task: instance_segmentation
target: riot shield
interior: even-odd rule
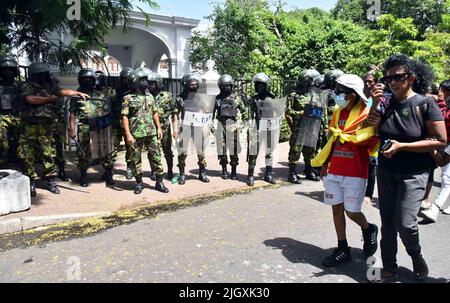
[[[103,158],[111,154],[114,148],[112,137],[112,101],[110,97],[103,99],[90,99],[91,104],[92,104],[88,121],[90,141],[90,152],[92,160]]]
[[[257,117],[256,121],[250,121],[249,128],[249,155],[258,155],[260,149],[265,147],[265,154],[268,155],[273,153],[278,146],[282,122],[286,107],[287,97],[276,99],[267,98],[264,100],[258,102],[256,107],[257,111],[256,116]]]
[[[323,115],[325,114],[325,110],[327,106],[327,99],[320,89],[316,88],[312,88],[307,94],[307,100],[304,107],[304,112],[299,124],[295,131],[296,140],[296,144],[298,145],[316,148],[319,136]]]
[[[203,155],[205,152],[209,144],[209,137],[212,125],[213,125],[213,113],[215,105],[215,96],[205,95],[207,94],[190,93],[183,103],[183,113],[180,125],[179,135],[177,144],[178,146],[178,153],[186,155],[190,154],[190,144],[193,139],[197,155]]]

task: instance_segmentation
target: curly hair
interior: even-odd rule
[[[423,60],[419,59],[413,61],[415,66],[414,69],[416,77],[416,80],[413,85],[413,90],[417,93],[424,95],[431,92],[433,83],[436,77],[432,68],[430,64]]]
[[[391,56],[387,59],[386,60],[383,65],[383,72],[385,76],[387,72],[387,71],[393,67],[395,67],[404,66],[407,70],[407,71],[410,75],[415,74],[415,65],[413,60],[407,56],[403,54],[399,54],[397,55],[393,55]]]

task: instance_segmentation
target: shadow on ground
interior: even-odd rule
[[[366,259],[363,254],[362,250],[357,248],[351,248],[351,250],[353,261],[339,266],[335,268],[327,268],[322,265],[322,262],[325,257],[331,254],[334,248],[325,250],[317,246],[299,241],[289,238],[274,238],[263,242],[265,245],[274,249],[280,249],[283,256],[291,263],[300,263],[312,265],[322,271],[311,273],[311,278],[316,278],[331,275],[335,275],[346,276],[360,283],[367,283],[367,274],[369,270],[372,271],[377,268],[372,268],[370,269]],[[400,267],[399,272],[399,278],[396,282],[411,283],[415,282],[413,272],[405,267]],[[434,278],[430,277],[427,281],[427,283],[448,283],[448,279],[442,278]]]

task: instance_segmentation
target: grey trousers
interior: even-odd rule
[[[421,247],[419,243],[419,238],[418,221],[417,216],[419,212],[422,199],[423,199],[429,175],[429,171],[407,175],[392,173],[378,167],[377,175],[380,212],[382,224],[381,233],[381,252],[384,269],[390,272],[396,272],[398,268],[396,256],[398,248],[397,245],[397,235],[398,233],[408,253],[412,258],[421,254]]]

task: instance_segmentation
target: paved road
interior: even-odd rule
[[[78,277],[82,282],[287,282],[365,282],[367,268],[362,253],[361,230],[351,222],[347,224],[349,244],[352,248],[354,261],[333,270],[323,268],[320,263],[336,243],[330,208],[319,202],[322,195],[320,183],[306,183],[298,186],[284,186],[279,189],[262,190],[213,202],[209,204],[162,214],[155,218],[143,220],[128,226],[121,226],[90,237],[49,244],[43,247],[32,247],[7,251],[0,254],[0,282],[77,282]],[[450,243],[450,217],[441,217],[437,224],[421,226],[421,238],[425,256],[429,263],[431,282],[446,282],[450,277],[449,251]],[[399,245],[400,282],[412,282],[411,262],[403,246]],[[380,225],[378,210],[372,205],[365,205],[364,210],[370,221]]]

